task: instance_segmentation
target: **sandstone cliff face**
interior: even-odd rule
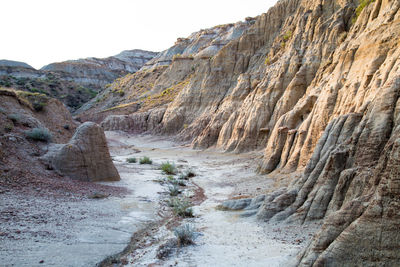
[[[281,178],[287,189],[267,198],[256,214],[260,220],[293,223],[305,223],[316,220],[323,220],[324,224],[307,249],[300,254],[295,264],[301,266],[389,265],[394,266],[400,261],[398,223],[399,205],[397,161],[399,130],[400,52],[400,1],[388,0],[371,1],[361,10],[359,1],[323,1],[283,0],[257,19],[241,36],[228,42],[211,59],[193,57],[187,65],[174,60],[159,77],[152,88],[162,88],[163,81],[169,86],[185,81],[185,85],[170,102],[164,104],[165,113],[152,116],[151,111],[129,110],[122,116],[109,117],[102,125],[107,129],[129,129],[133,131],[149,131],[167,134],[177,134],[180,139],[191,141],[194,147],[205,148],[212,146],[229,151],[239,152],[258,149],[264,149],[264,157],[260,165],[260,171],[273,178]],[[145,125],[152,120],[151,128]]]
[[[252,18],[248,18],[245,22],[238,22],[234,24],[227,24],[221,25],[208,29],[201,30],[192,34],[187,38],[178,38],[174,46],[160,53],[144,65],[144,69],[148,69],[157,66],[166,66],[171,64],[174,58],[191,58],[195,57],[210,58],[217,54],[219,50],[231,41],[239,38],[248,27],[256,21]]]

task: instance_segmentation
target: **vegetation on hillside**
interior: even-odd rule
[[[374,0],[360,0],[360,2],[358,6],[355,11],[355,15],[352,20],[353,24],[355,23],[360,15],[364,9],[366,7],[372,3],[376,1]]]
[[[64,80],[57,76],[51,73],[47,73],[44,78],[37,78],[17,77],[10,75],[6,75],[0,76],[0,87],[11,88],[32,93],[37,93],[58,99],[73,110],[78,109],[81,105],[97,95],[97,92],[92,89],[84,87],[73,82]]]

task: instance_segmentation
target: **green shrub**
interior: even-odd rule
[[[42,111],[43,109],[46,105],[46,103],[42,102],[33,102],[32,104],[32,108],[33,107],[35,111]]]
[[[16,91],[19,101],[23,102],[32,108],[36,111],[41,111],[46,105],[49,99],[45,94],[27,92],[25,91]]]
[[[352,18],[352,23],[354,24],[357,20],[359,16],[362,12],[364,8],[368,6],[370,4],[376,1],[374,0],[361,0],[358,7],[356,8],[355,13],[355,17]]]
[[[265,59],[264,63],[266,66],[270,65],[270,58],[267,56]]]
[[[176,196],[180,194],[181,192],[181,191],[178,186],[173,184],[174,185],[169,185],[168,187],[169,195],[172,196]]]
[[[10,114],[7,116],[8,118],[9,119],[14,123],[18,123],[21,119],[21,116],[18,114]]]
[[[11,132],[13,130],[14,126],[11,124],[7,124],[4,126],[4,130],[7,132]]]
[[[163,173],[167,174],[172,175],[176,174],[176,169],[175,164],[171,163],[167,161],[168,162],[163,162],[161,165],[160,169],[161,169]]]
[[[127,158],[126,161],[126,162],[131,163],[136,163],[137,161],[138,160],[134,157],[129,157],[131,158]]]
[[[292,31],[288,30],[290,31],[287,31],[283,37],[283,38],[285,41],[289,40],[292,36]]]
[[[178,240],[178,245],[180,246],[189,245],[194,243],[195,232],[193,226],[189,225],[190,224],[185,224],[174,229],[174,234]]]
[[[177,185],[185,187],[183,186],[186,186],[186,182],[184,180],[180,179],[178,180],[176,180]]]
[[[172,210],[175,215],[182,217],[193,217],[193,214],[192,203],[186,200],[181,199],[177,198],[172,198],[168,203],[169,206],[172,207]]]
[[[28,139],[29,138],[33,140],[40,141],[48,142],[51,141],[52,137],[50,132],[47,129],[43,128],[33,128],[32,130],[26,131],[26,135]]]
[[[141,164],[152,164],[152,161],[149,157],[145,156],[141,158],[139,162]]]

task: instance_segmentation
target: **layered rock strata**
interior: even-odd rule
[[[94,123],[90,122],[86,122],[77,128],[77,129],[71,140],[67,144],[54,146],[45,157],[51,167],[61,174],[76,180],[93,182],[98,181],[117,181],[121,179],[114,165],[110,156],[105,136],[101,127]]]
[[[164,88],[184,81],[188,81],[170,103],[163,103],[165,111],[154,120],[151,111],[129,110],[121,116],[108,117],[102,125],[107,129],[128,129],[132,131],[148,131],[178,136],[180,140],[191,141],[195,148],[214,147],[228,151],[239,152],[262,149],[265,153],[259,169],[270,178],[282,177],[288,188],[267,196],[257,213],[259,220],[292,223],[307,223],[313,221],[323,221],[323,225],[306,250],[301,253],[294,264],[300,266],[336,266],[379,265],[396,266],[400,259],[398,253],[400,242],[398,227],[399,202],[397,170],[400,166],[397,161],[399,132],[400,52],[400,2],[392,0],[360,1],[326,1],[281,0],[266,13],[260,16],[237,38],[229,41],[211,58],[182,59],[186,70],[191,67],[191,72],[178,71],[182,65],[175,60],[159,75],[167,78],[155,80],[153,88]],[[150,121],[159,123],[150,127],[145,126]]]

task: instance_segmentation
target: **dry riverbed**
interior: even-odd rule
[[[103,266],[123,265],[132,266],[283,266],[291,258],[307,243],[316,226],[272,225],[256,221],[254,217],[241,217],[239,212],[217,210],[217,206],[226,199],[252,197],[263,194],[274,182],[255,173],[257,153],[237,154],[222,153],[213,151],[197,151],[158,137],[129,135],[121,132],[106,132],[113,161],[121,175],[121,181],[112,183],[99,183],[103,186],[110,186],[127,189],[125,194],[93,199],[93,192],[87,192],[92,198],[58,199],[39,196],[27,199],[19,195],[2,195],[2,207],[23,208],[36,216],[38,222],[30,223],[20,219],[1,223],[0,233],[14,232],[12,236],[0,236],[0,266],[93,266],[101,262]],[[174,215],[166,203],[170,199],[167,182],[163,184],[159,181],[166,178],[159,169],[160,164],[167,161],[173,162],[181,172],[190,169],[196,173],[195,177],[188,179],[186,187],[180,186],[182,192],[179,196],[193,202],[193,218],[181,218]],[[189,223],[195,231],[194,245],[186,246],[168,246],[168,242],[175,239],[173,228]],[[152,165],[125,162],[128,157],[139,158],[147,156],[154,160]],[[166,248],[164,253],[160,253],[160,246]]]
[[[197,175],[189,180],[196,186],[200,188],[204,196],[201,203],[193,207],[195,217],[181,219],[173,224],[173,219],[165,220],[156,227],[152,227],[142,240],[137,239],[131,250],[127,250],[123,255],[119,255],[125,265],[131,266],[283,266],[304,246],[311,236],[315,229],[315,225],[298,226],[290,225],[272,225],[256,221],[255,216],[245,218],[240,216],[240,212],[230,211],[222,211],[215,208],[226,199],[254,197],[262,194],[272,186],[273,181],[255,173],[256,165],[256,159],[261,155],[257,153],[235,154],[223,153],[212,151],[200,151],[177,145],[165,139],[147,136],[138,137],[110,131],[107,135],[112,149],[112,153],[117,161],[123,162],[124,157],[131,156],[137,157],[148,156],[158,164],[167,161],[174,162],[180,170],[192,169]],[[195,244],[187,246],[181,246],[171,250],[169,255],[161,259],[156,258],[160,253],[159,247],[174,239],[173,228],[179,225],[190,224],[195,230]],[[168,210],[166,203],[161,200],[161,210]],[[192,196],[190,187],[181,194]],[[129,152],[129,148],[139,149],[138,153]]]

